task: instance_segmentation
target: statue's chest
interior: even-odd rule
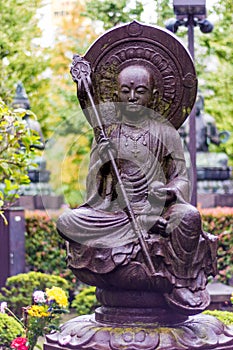
[[[137,166],[145,164],[148,160],[151,152],[150,147],[150,139],[149,130],[142,129],[140,130],[138,129],[136,130],[128,128],[121,128],[119,135],[118,144],[118,158],[124,160],[129,161]]]

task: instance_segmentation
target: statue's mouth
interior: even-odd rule
[[[142,107],[142,106],[137,103],[128,103],[127,106],[128,109],[138,109]]]

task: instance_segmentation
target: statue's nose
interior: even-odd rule
[[[136,90],[132,89],[130,91],[129,101],[136,101],[136,98],[135,91]]]

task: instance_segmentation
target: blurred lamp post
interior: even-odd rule
[[[213,26],[206,18],[206,0],[173,0],[174,14],[175,12],[176,18],[169,19],[165,24],[166,28],[174,33],[176,33],[180,25],[181,26],[186,26],[188,29],[188,48],[191,55],[194,60],[194,27],[198,25],[203,33],[209,33],[213,30]],[[192,193],[191,202],[195,207],[197,204],[197,182],[196,159],[196,125],[195,120],[196,114],[196,110],[195,105],[190,114],[189,121],[189,149],[190,157],[192,168],[193,188]]]

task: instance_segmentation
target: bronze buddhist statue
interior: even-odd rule
[[[93,316],[77,318],[63,326],[60,334],[48,336],[48,350],[53,348],[51,343],[66,344],[67,348],[89,349],[182,349],[182,338],[185,332],[180,334],[178,328],[191,327],[189,316],[198,314],[209,305],[210,298],[206,288],[207,278],[216,273],[216,258],[217,238],[203,231],[200,214],[197,209],[189,204],[191,188],[187,175],[181,141],[177,130],[187,117],[195,101],[197,82],[192,60],[186,50],[176,37],[163,29],[133,22],[107,32],[94,43],[83,58],[75,54],[71,71],[72,75],[78,86],[78,97],[86,117],[94,130],[94,141],[92,146],[87,184],[87,198],[84,204],[75,209],[64,212],[57,221],[58,232],[68,241],[68,265],[81,281],[97,287],[97,297],[102,305]],[[171,327],[174,336],[165,341],[159,330],[161,325]],[[193,338],[186,333],[184,343],[187,349],[204,349],[204,347],[189,347]],[[162,348],[163,341],[171,346]],[[201,323],[200,318],[194,322]]]
[[[76,276],[85,282],[93,283],[100,288],[120,288],[128,290],[162,291],[169,304],[188,314],[198,313],[209,305],[209,297],[205,288],[208,275],[215,272],[214,245],[215,238],[203,233],[199,211],[188,203],[189,185],[179,136],[174,127],[148,108],[154,104],[156,91],[153,72],[142,63],[133,64],[121,69],[118,74],[116,97],[119,121],[104,128],[111,145],[123,183],[135,214],[143,230],[155,270],[152,276],[144,262],[141,248],[129,219],[124,210],[124,202],[118,193],[117,186],[105,148],[108,147],[108,141],[102,142],[98,145],[94,144],[92,148],[87,188],[87,202],[78,208],[63,214],[58,221],[58,230],[68,241],[77,242],[70,250],[70,266],[78,271]]]

